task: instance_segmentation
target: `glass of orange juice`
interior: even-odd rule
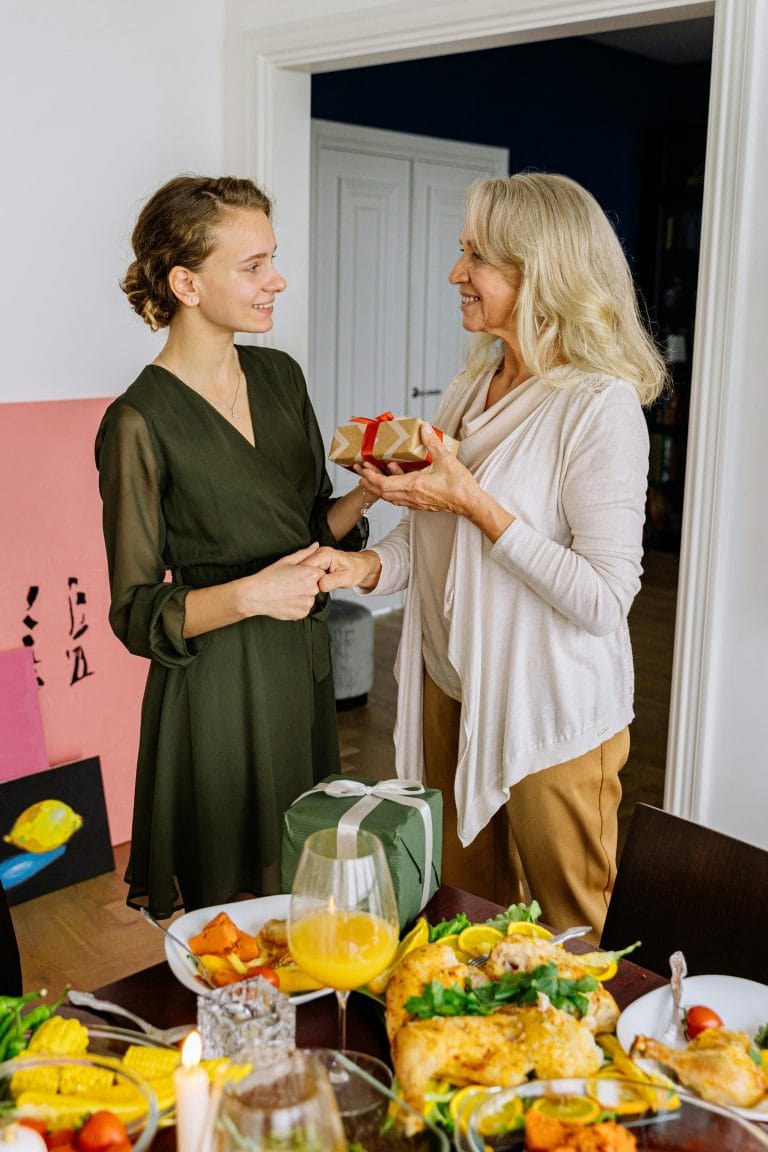
[[[350,991],[366,983],[385,969],[392,959],[398,943],[399,919],[392,879],[383,846],[378,837],[361,829],[334,828],[317,831],[305,841],[294,879],[288,914],[288,934],[290,950],[297,966],[335,991],[339,1008],[339,1049],[346,1049],[346,1006]]]

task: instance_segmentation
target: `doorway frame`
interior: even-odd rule
[[[758,0],[544,0],[473,0],[470,12],[464,0],[412,0],[316,17],[265,26],[269,6],[262,0],[227,0],[226,151],[228,164],[266,186],[275,195],[282,267],[291,283],[290,301],[281,302],[280,344],[306,365],[308,346],[309,282],[310,83],[311,73],[558,38],[715,15],[695,341],[666,771],[664,808],[694,821],[706,815],[706,771],[710,761],[708,704],[713,693],[712,669],[717,647],[715,616],[719,550],[727,540],[721,497],[725,482],[723,464],[728,426],[728,385],[739,369],[743,332],[738,319],[738,276],[750,215],[755,218],[747,180],[754,166],[754,110],[750,106],[760,78],[754,49]]]

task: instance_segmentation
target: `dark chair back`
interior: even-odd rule
[[[726,974],[768,983],[768,851],[644,804],[636,805],[625,842],[600,944],[607,949],[619,949],[640,938],[643,946],[631,955],[631,960],[662,975],[669,975],[669,955],[679,949],[685,954],[689,974]]]
[[[12,919],[4,887],[0,882],[0,994],[11,995],[20,995],[22,991],[22,975],[19,951]]]

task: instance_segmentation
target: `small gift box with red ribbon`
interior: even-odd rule
[[[356,417],[335,429],[328,460],[352,470],[354,465],[368,462],[385,469],[388,462],[395,462],[405,471],[413,471],[427,466],[432,460],[421,439],[420,430],[423,421],[415,417],[395,417],[388,411],[374,418]],[[457,455],[460,442],[434,428],[436,434],[450,451]]]

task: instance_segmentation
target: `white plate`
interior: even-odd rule
[[[206,924],[220,912],[227,913],[240,930],[255,936],[268,919],[287,919],[290,897],[287,893],[272,896],[234,902],[194,910],[182,916],[171,925],[174,935],[186,942],[201,931]],[[209,995],[213,992],[198,978],[194,965],[171,940],[165,937],[166,958],[173,973],[182,984],[197,994]],[[332,993],[330,987],[291,995],[290,1000],[298,1005]]]
[[[743,1031],[752,1039],[758,1029],[768,1023],[768,986],[750,980],[723,975],[701,975],[688,977],[683,982],[683,1007],[703,1005],[712,1009],[721,1017],[726,1028],[732,1031]],[[633,1002],[619,1017],[616,1033],[622,1048],[628,1053],[636,1036],[643,1034],[662,1042],[672,1015],[672,990],[668,985],[652,991]],[[768,1095],[757,1106],[751,1109],[733,1108],[736,1113],[753,1120],[768,1121]],[[656,1061],[638,1059],[637,1063],[646,1070],[658,1070]],[[668,1046],[680,1048],[685,1047],[685,1042],[681,1039]]]

